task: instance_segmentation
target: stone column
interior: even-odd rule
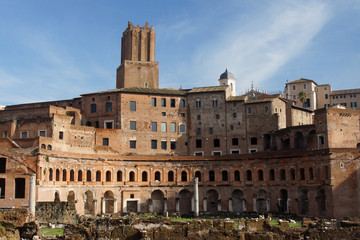
[[[105,214],[105,201],[106,201],[103,197],[101,200],[101,213],[104,214]]]
[[[176,211],[177,212],[179,212],[180,211],[179,206],[180,208],[179,201],[181,199],[177,198],[175,199]]]
[[[221,199],[218,199],[218,206],[217,207],[219,212],[222,211],[222,204]]]
[[[269,198],[266,202],[267,206],[267,212],[270,212],[270,200]]]
[[[94,200],[94,215],[97,215],[98,213],[98,209],[97,200]]]
[[[206,212],[207,210],[207,198],[204,198],[203,201],[203,211]]]
[[[245,199],[242,199],[243,211],[244,212],[248,211],[247,210],[246,207],[246,203]]]
[[[256,198],[253,198],[253,211],[256,212],[257,212],[256,203]]]
[[[228,205],[228,211],[231,212],[233,211],[232,204],[232,198],[229,198]]]
[[[199,216],[199,200],[198,183],[198,179],[196,176],[194,179],[194,206],[195,204],[194,209],[194,216],[197,217]]]
[[[165,198],[163,199],[164,205],[164,216],[167,217],[168,215],[168,211],[167,198]]]
[[[287,201],[287,206],[286,213],[290,213],[290,198],[288,198]]]
[[[118,202],[117,199],[114,199],[114,213],[117,213],[118,212],[117,208],[118,210],[118,205],[117,207]]]
[[[36,174],[30,174],[29,180],[30,178],[29,189],[29,211],[33,214],[35,214],[36,196]]]

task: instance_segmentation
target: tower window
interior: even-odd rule
[[[130,111],[136,111],[136,101],[130,101]]]
[[[156,98],[152,98],[151,101],[152,106],[155,107],[156,107]]]
[[[112,110],[112,103],[111,102],[107,102],[106,105],[106,112],[111,112]]]
[[[161,105],[162,107],[166,107],[166,99],[165,98],[161,98]]]
[[[173,107],[174,109],[175,105],[175,99],[170,99],[170,107]]]
[[[94,104],[91,104],[91,113],[95,113],[96,111],[96,104],[92,103]]]
[[[214,139],[214,147],[220,147],[220,139]]]
[[[201,100],[200,99],[196,99],[196,108],[200,108],[201,106]]]

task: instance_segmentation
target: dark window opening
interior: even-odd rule
[[[63,172],[62,181],[67,181],[67,172],[64,168]]]
[[[135,182],[135,174],[132,170],[129,174],[129,181],[133,182],[134,180]]]
[[[292,168],[291,167],[290,172],[291,180],[295,180],[296,178],[295,174],[295,170]]]
[[[142,174],[142,181],[144,182],[148,181],[148,176],[147,178],[148,173],[145,171],[143,171]]]
[[[185,101],[186,100],[182,99],[180,101],[180,107],[183,108],[185,107]]]
[[[89,169],[87,172],[87,181],[90,182],[91,180],[91,172]]]
[[[64,134],[61,130],[59,133],[59,139],[63,139],[63,136]]]
[[[198,178],[198,181],[201,181],[201,172],[200,171],[196,171],[195,173],[195,177]]]
[[[25,178],[15,178],[15,198],[25,198]]]
[[[165,98],[161,98],[161,105],[162,107],[166,107],[166,99]]]
[[[300,180],[305,180],[305,172],[304,168],[300,168]]]
[[[78,173],[78,181],[82,181],[82,170],[79,170]]]
[[[101,171],[96,171],[96,181],[99,182],[101,181]]]
[[[157,149],[157,140],[151,140],[151,149]]]
[[[259,181],[263,181],[264,179],[263,170],[258,170],[258,179]]]
[[[5,186],[5,178],[0,178],[0,197],[1,199],[5,198],[5,189],[6,191]]]
[[[56,169],[56,181],[60,181],[60,170],[58,169]]]
[[[151,101],[151,105],[154,107],[156,107],[156,102],[157,104],[156,99],[157,98],[152,98]]]
[[[161,148],[162,150],[166,150],[167,148],[167,142],[165,141],[161,141]]]
[[[106,112],[112,112],[112,103],[111,102],[107,102],[106,105]]]
[[[209,170],[209,181],[215,181],[215,173],[212,169],[210,172]]]
[[[0,173],[5,173],[6,171],[6,158],[0,158]]]
[[[169,142],[171,143],[171,150],[175,150],[176,148],[176,142],[174,141]]]
[[[95,113],[96,111],[96,104],[91,104],[91,113]]]
[[[159,171],[156,171],[155,174],[155,181],[160,181],[161,175]]]
[[[106,174],[106,181],[109,182],[111,181],[111,171],[107,171]]]
[[[130,140],[130,148],[135,149],[136,149],[136,140]]]
[[[222,170],[222,181],[228,181],[228,172],[224,170],[223,172]]]
[[[251,170],[247,170],[246,173],[246,177],[247,181],[252,181],[252,171]]]
[[[175,105],[175,99],[171,99],[170,102],[170,107],[173,107],[174,109]]]
[[[122,181],[122,171],[118,170],[120,171],[117,171],[117,180],[118,182]]]
[[[107,138],[103,138],[103,146],[109,146],[109,139]]]
[[[200,139],[196,139],[196,148],[202,148],[202,140]]]
[[[251,140],[251,145],[257,145],[257,138],[255,137],[253,137],[249,140]]]
[[[136,111],[136,101],[130,101],[130,111]]]
[[[50,167],[49,172],[49,181],[53,181],[53,171]]]
[[[238,138],[232,138],[232,145],[236,146],[240,145],[239,144]]]
[[[214,139],[214,147],[220,147],[220,139]]]
[[[236,181],[240,181],[240,171],[236,170],[234,173],[234,180]]]
[[[181,176],[181,181],[187,181],[187,172],[186,171],[182,171]]]
[[[280,180],[285,181],[286,179],[286,173],[285,169],[280,169]]]
[[[74,173],[75,175],[74,171],[75,170],[70,170],[70,181],[74,181]]]
[[[274,179],[275,181],[275,173],[274,169],[271,169],[269,172],[269,179],[273,181]]]
[[[168,181],[170,182],[174,181],[174,172],[173,171],[169,171],[168,174]]]

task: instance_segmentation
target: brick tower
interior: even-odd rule
[[[159,88],[159,63],[155,61],[155,34],[153,25],[150,29],[147,22],[144,27],[136,26],[135,28],[129,20],[127,29],[123,32],[121,54],[121,64],[117,69],[117,77],[116,88],[140,87],[151,88]]]

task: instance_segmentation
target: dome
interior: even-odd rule
[[[236,80],[235,76],[227,70],[227,67],[225,71],[225,72],[221,74],[219,79],[221,80],[222,79],[232,79]]]

